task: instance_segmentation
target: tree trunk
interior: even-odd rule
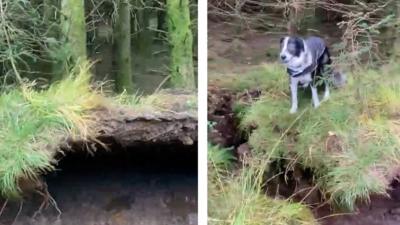
[[[143,1],[137,0],[135,2],[137,9],[135,13],[136,17],[133,21],[137,22],[137,24],[131,24],[138,29],[135,30],[136,35],[133,43],[136,55],[138,55],[142,58],[149,60],[152,54],[152,44],[154,37],[153,32],[149,28],[150,21],[152,14],[151,10],[151,6],[152,0]]]
[[[57,40],[59,39],[60,35],[57,29],[59,25],[60,16],[59,13],[60,5],[60,1],[56,0],[43,0],[43,20],[47,25],[48,32],[47,34],[47,38]],[[50,57],[49,64],[48,62],[49,71],[52,75],[51,81],[55,81],[60,80],[65,71],[65,65],[64,67],[65,62],[60,61],[60,59]],[[49,48],[54,49],[58,48],[57,44],[53,43],[54,42],[49,42]]]
[[[193,55],[192,51],[193,43],[193,38],[191,30],[191,25],[189,9],[189,0],[168,0],[167,3],[168,31],[169,39],[171,46],[171,81],[173,86],[181,88],[191,89],[195,89],[195,84],[193,62]]]
[[[316,6],[314,0],[307,3],[302,1],[296,0],[292,0],[289,6],[288,13],[289,13],[288,17],[288,25],[287,30],[290,35],[307,35],[310,28],[315,28],[319,21],[315,16]]]
[[[166,23],[166,12],[163,8],[164,4],[166,4],[165,1],[154,1],[155,6],[157,9],[157,30],[159,31],[163,31],[167,29],[165,29]],[[162,32],[159,32],[159,36],[162,36]]]
[[[73,62],[76,63],[80,60],[86,60],[87,55],[86,48],[86,32],[85,21],[84,4],[84,0],[62,0],[61,4],[62,16],[62,21],[61,19],[62,26],[62,30],[68,46],[71,51],[70,53],[72,58]]]
[[[130,9],[129,0],[119,0],[118,5],[118,18],[116,24],[116,57],[117,73],[115,79],[115,87],[117,92],[122,92],[125,90],[129,93],[133,92],[132,72],[131,57],[131,24]]]
[[[395,29],[397,29],[396,32],[394,43],[394,58],[395,62],[398,62],[400,59],[400,24],[400,2],[397,2],[396,7],[396,12],[397,10],[396,17],[396,24]]]

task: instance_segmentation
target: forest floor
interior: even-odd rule
[[[260,66],[271,64],[277,61],[279,50],[279,38],[285,34],[275,33],[265,33],[253,31],[245,31],[236,35],[233,28],[222,23],[209,22],[208,60],[209,88],[208,98],[209,104],[209,121],[214,124],[209,132],[210,142],[214,144],[218,144],[222,147],[233,147],[233,153],[240,163],[244,156],[252,154],[248,142],[248,137],[240,132],[240,119],[237,115],[237,103],[251,105],[259,99],[261,92],[257,87],[243,91],[236,80],[246,81],[246,75],[260,71]],[[394,181],[391,185],[392,189],[388,192],[389,196],[379,195],[370,196],[371,201],[367,203],[356,203],[355,211],[341,213],[336,212],[327,204],[315,204],[310,208],[318,222],[323,225],[392,225],[400,223],[400,185]],[[337,33],[327,32],[325,38],[328,43],[335,43],[338,39]],[[283,182],[279,184],[291,190],[287,193],[278,193],[287,197],[294,197],[293,189],[298,189]],[[300,198],[302,202],[307,198],[313,198],[311,192]],[[241,173],[234,168],[233,174]],[[308,188],[313,188],[309,184]],[[262,77],[259,82],[263,81]]]

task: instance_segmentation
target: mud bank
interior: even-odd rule
[[[400,224],[400,185],[397,181],[392,184],[392,189],[389,193],[389,196],[371,196],[371,203],[358,204],[358,208],[356,212],[352,214],[346,215],[340,215],[334,216],[328,206],[319,209],[314,212],[317,216],[317,218],[321,218],[319,222],[323,225],[396,225]],[[327,217],[324,219],[322,218]]]
[[[6,206],[0,219],[0,224],[29,225],[44,225],[57,224],[74,225],[78,224],[85,225],[176,225],[197,224],[197,151],[193,146],[173,145],[141,145],[135,147],[123,149],[115,149],[97,152],[94,156],[81,151],[68,153],[64,158],[60,160],[56,171],[44,176],[49,191],[62,213],[60,216],[54,206],[50,205],[34,218],[32,217],[39,207],[43,199],[40,195],[29,195],[22,204],[18,201],[10,201]]]

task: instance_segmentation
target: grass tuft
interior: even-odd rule
[[[31,179],[35,179],[37,175],[54,169],[53,163],[54,163],[53,157],[61,140],[67,137],[76,137],[85,138],[90,135],[89,126],[93,119],[89,116],[89,111],[99,106],[104,99],[90,87],[89,82],[91,76],[89,71],[90,65],[87,63],[83,63],[75,68],[70,75],[65,80],[53,85],[47,90],[41,91],[37,91],[32,88],[33,85],[24,85],[19,89],[14,89],[7,91],[0,96],[0,147],[0,188],[2,196],[11,197],[19,197],[20,191],[17,185],[17,180],[24,177]]]

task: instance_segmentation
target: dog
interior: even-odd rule
[[[345,82],[345,76],[341,72],[333,71],[331,66],[332,62],[328,48],[323,39],[315,36],[311,36],[306,39],[293,36],[285,36],[280,41],[280,61],[286,66],[290,81],[291,101],[291,106],[290,113],[296,113],[298,108],[298,102],[297,95],[299,86],[304,88],[311,87],[312,101],[314,108],[320,107],[320,102],[317,89],[322,83],[325,87],[324,96],[322,102],[328,99],[330,94],[329,85],[333,82],[334,86],[339,87],[343,86]]]

